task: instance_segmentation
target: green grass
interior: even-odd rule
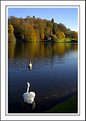
[[[49,113],[77,113],[77,98],[78,97],[74,96],[65,101],[59,104],[52,108],[47,111]]]

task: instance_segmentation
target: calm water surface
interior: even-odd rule
[[[61,43],[29,43],[23,44],[25,43],[19,44],[15,44],[11,42],[8,46],[8,57],[9,55],[8,64],[8,112],[11,113],[26,113],[37,112],[42,113],[40,112],[45,112],[50,108],[56,104],[59,100],[68,95],[71,95],[77,92],[77,69],[78,71],[77,67],[78,59],[77,44]],[[31,82],[29,83],[31,84],[30,91],[34,91],[36,94],[35,102],[31,105],[26,104],[23,99],[23,93],[25,93],[27,88],[27,82]],[[28,66],[30,59],[33,65],[33,66],[32,70],[28,69]]]

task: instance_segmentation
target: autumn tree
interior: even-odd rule
[[[72,31],[70,32],[71,38],[73,38],[77,39],[78,37],[78,33],[74,31]]]
[[[61,24],[58,24],[59,31],[64,32],[65,36],[65,37],[69,37],[70,35],[68,30],[64,24],[60,23]]]
[[[49,39],[48,38],[51,33],[51,29],[48,27],[46,27],[44,31],[44,35],[45,39]]]
[[[33,27],[34,26],[28,25],[28,27],[26,31],[25,38],[26,41],[29,41],[36,42],[37,38],[36,40],[36,33]]]
[[[66,38],[65,37],[65,36],[64,32],[59,32],[59,30],[56,34],[56,36],[60,39]]]
[[[16,42],[14,41],[16,40],[14,34],[14,29],[12,25],[10,24],[8,24],[8,41]]]

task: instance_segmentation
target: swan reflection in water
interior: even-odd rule
[[[35,105],[35,101],[31,104],[25,103],[24,101],[23,106],[23,107],[26,113],[31,112],[35,109],[36,103]]]
[[[34,109],[35,107],[35,101],[34,100],[35,96],[35,92],[31,92],[33,91],[29,92],[30,84],[31,83],[27,82],[27,92],[26,92],[23,94],[24,102],[27,103],[30,108]]]
[[[35,100],[32,104],[28,104],[29,107],[32,111],[35,107]]]

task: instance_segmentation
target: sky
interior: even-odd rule
[[[36,18],[40,18],[50,20],[53,18],[55,22],[59,24],[60,23],[64,24],[66,27],[72,29],[70,30],[78,31],[78,8],[8,8],[8,17],[11,16],[20,17],[24,18],[28,16],[32,17],[35,16]]]

